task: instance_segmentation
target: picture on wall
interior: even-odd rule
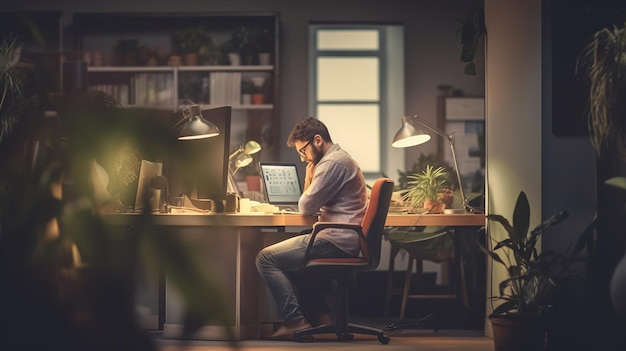
[[[462,179],[464,188],[466,192],[477,193],[484,193],[485,151],[484,147],[485,125],[485,118],[484,97],[448,97],[445,101],[445,129],[447,134],[454,133],[455,137],[455,146],[458,165]],[[452,154],[447,152],[444,155],[444,159],[448,164],[453,165]]]

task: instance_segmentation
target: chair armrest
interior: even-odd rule
[[[310,258],[311,250],[312,252],[313,245],[318,233],[322,230],[331,228],[336,229],[346,229],[353,230],[361,239],[366,240],[365,235],[363,234],[361,225],[352,223],[344,222],[316,222],[311,229],[313,229],[303,259],[301,270],[303,270],[307,262]]]

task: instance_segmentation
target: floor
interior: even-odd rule
[[[473,325],[467,328],[462,326],[457,329],[450,327],[435,329],[427,323],[423,322],[418,324],[408,323],[388,323],[379,318],[355,318],[354,322],[382,329],[392,340],[386,345],[380,344],[376,336],[356,335],[354,340],[347,342],[338,342],[334,334],[328,334],[316,336],[314,341],[301,343],[290,341],[245,340],[233,345],[227,342],[192,340],[188,341],[165,339],[158,334],[154,335],[155,342],[160,351],[176,351],[180,350],[191,351],[224,351],[228,350],[249,351],[264,351],[301,349],[312,350],[343,350],[376,351],[380,350],[393,351],[417,350],[424,351],[452,350],[459,351],[494,351],[493,340],[485,336],[483,330]]]
[[[287,341],[246,340],[233,345],[226,342],[208,341],[186,341],[158,339],[156,343],[161,351],[176,351],[180,350],[193,351],[223,351],[230,350],[249,351],[292,350],[296,349],[317,350],[353,350],[366,351],[370,350],[403,351],[413,350],[428,351],[453,350],[458,351],[494,351],[493,340],[483,336],[481,332],[461,330],[444,330],[436,332],[432,330],[413,330],[409,332],[389,333],[391,340],[388,345],[381,345],[375,337],[365,336],[355,336],[355,339],[349,342],[339,342],[334,339],[334,335],[324,335],[317,337],[315,341],[303,343]]]

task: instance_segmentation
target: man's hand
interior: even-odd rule
[[[314,173],[315,164],[312,163],[312,162],[308,162],[310,163],[307,163],[305,175],[304,186],[304,190],[306,190],[310,185],[312,181]]]

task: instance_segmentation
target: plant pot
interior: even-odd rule
[[[252,99],[251,94],[242,94],[241,97],[241,104],[246,105],[250,105],[252,101]]]
[[[198,57],[198,53],[196,52],[192,52],[190,53],[185,53],[183,56],[183,61],[185,65],[189,66],[193,66],[197,65]]]
[[[227,55],[231,66],[237,66],[241,65],[241,58],[240,54],[236,53],[228,53]]]
[[[545,351],[546,329],[546,316],[539,314],[535,314],[521,315],[517,314],[497,315],[491,314],[489,318],[492,324],[494,347],[494,351]]]
[[[425,200],[424,203],[424,209],[425,209],[430,213],[443,213],[443,212],[445,208],[445,204],[443,202],[439,201]]]
[[[254,93],[256,94],[252,94],[252,103],[255,104],[263,104],[264,100],[264,95],[260,93]]]
[[[269,53],[259,53],[258,56],[259,61],[259,65],[270,65],[271,61],[271,54]]]
[[[618,317],[624,322],[626,322],[626,252],[618,263],[612,275],[610,283],[610,293],[613,309]]]

